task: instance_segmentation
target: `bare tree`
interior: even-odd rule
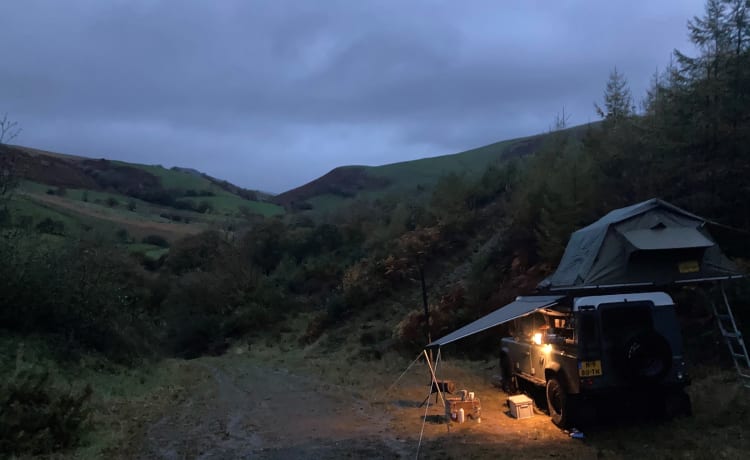
[[[18,126],[18,122],[13,120],[9,119],[7,113],[5,113],[0,121],[0,144],[6,144],[10,142],[17,137],[20,133],[22,129]]]
[[[2,205],[6,200],[10,198],[12,192],[18,184],[18,179],[15,173],[14,165],[12,161],[6,162],[0,159],[0,209],[2,209]]]
[[[11,157],[0,157],[0,203],[5,201],[10,197],[12,190],[18,185],[18,179],[15,169],[15,160]],[[0,120],[0,148],[17,137],[21,130],[18,126],[18,122],[9,119],[7,113]]]
[[[559,131],[566,129],[569,125],[569,120],[570,122],[571,115],[565,111],[565,105],[562,108],[562,113],[558,113],[556,114],[553,126],[550,128],[550,132]]]

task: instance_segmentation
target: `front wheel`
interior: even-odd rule
[[[549,413],[552,422],[557,426],[563,428],[567,428],[570,423],[570,411],[568,395],[564,388],[556,377],[552,377],[547,381],[546,390],[546,394]]]
[[[512,395],[518,393],[518,387],[517,383],[516,378],[512,370],[512,365],[506,354],[501,354],[500,364],[501,382],[503,391],[509,395]]]

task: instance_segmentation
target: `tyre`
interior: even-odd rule
[[[626,341],[620,352],[620,368],[626,378],[636,383],[654,383],[659,381],[667,375],[672,365],[672,351],[666,339],[654,331],[648,331],[637,334]]]
[[[506,354],[502,354],[500,360],[500,368],[502,389],[506,394],[511,395],[518,393],[518,386],[516,378],[513,373],[511,364]]]
[[[557,426],[561,428],[566,428],[570,425],[571,419],[570,415],[569,398],[565,389],[556,377],[552,377],[547,381],[546,390],[547,404],[551,421]]]

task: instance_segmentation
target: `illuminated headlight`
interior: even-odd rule
[[[677,373],[677,378],[678,380],[682,380],[684,377],[683,372],[679,371]]]

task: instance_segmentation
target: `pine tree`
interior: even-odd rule
[[[599,116],[612,124],[616,124],[621,121],[634,115],[635,111],[631,92],[626,79],[624,75],[618,71],[616,66],[610,73],[606,86],[604,96],[604,108],[595,103],[595,108]]]

